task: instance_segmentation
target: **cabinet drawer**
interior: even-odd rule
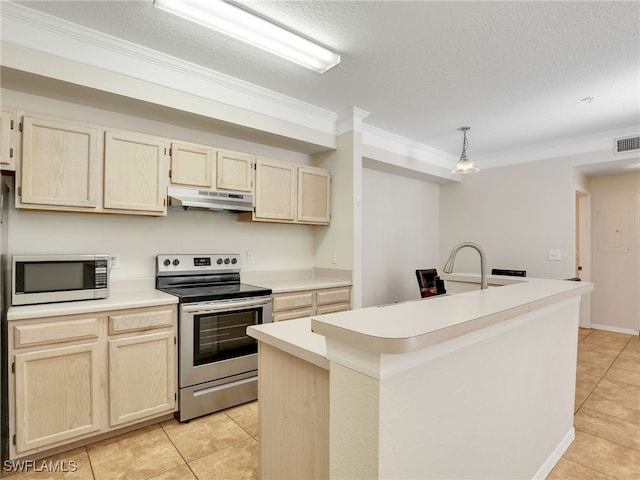
[[[313,292],[308,291],[304,292],[291,293],[273,296],[273,311],[277,312],[285,310],[297,309],[309,307],[313,307]]]
[[[322,290],[317,291],[316,305],[325,305],[339,303],[345,303],[350,302],[350,287],[345,287],[341,288]]]
[[[175,314],[173,308],[166,309],[137,312],[115,315],[109,315],[109,334],[111,335],[125,332],[167,327],[173,327]]]
[[[316,313],[318,315],[341,312],[350,310],[350,303],[343,303],[341,304],[335,304],[318,307]]]
[[[309,317],[314,315],[314,308],[307,308],[309,309],[294,310],[277,313],[274,314],[273,317],[274,322]]]
[[[99,317],[90,317],[88,318],[56,321],[44,323],[23,325],[16,325],[13,327],[14,339],[14,348],[19,348],[39,345],[52,344],[85,339],[99,338]]]

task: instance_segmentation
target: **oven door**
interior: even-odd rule
[[[257,370],[257,341],[246,334],[247,327],[272,321],[271,297],[255,297],[246,299],[229,300],[182,305],[180,316],[179,383],[181,388]]]

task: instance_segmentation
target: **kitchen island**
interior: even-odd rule
[[[504,286],[389,305],[252,327],[247,331],[260,342],[259,387],[261,454],[261,478],[544,478],[574,438],[573,419],[578,318],[581,295],[593,289],[590,283],[528,278],[503,282]]]

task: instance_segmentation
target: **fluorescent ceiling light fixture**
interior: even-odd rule
[[[153,6],[204,26],[274,54],[320,73],[325,72],[340,62],[340,55],[328,49],[230,3],[220,0],[154,0]]]

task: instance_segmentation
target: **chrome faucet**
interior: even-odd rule
[[[470,242],[464,242],[457,245],[453,248],[447,261],[444,267],[444,273],[452,273],[454,264],[455,258],[459,250],[465,247],[470,247],[474,249],[479,253],[481,265],[481,289],[487,289],[488,287],[487,283],[486,268],[485,255],[483,249],[478,245],[474,243]]]

